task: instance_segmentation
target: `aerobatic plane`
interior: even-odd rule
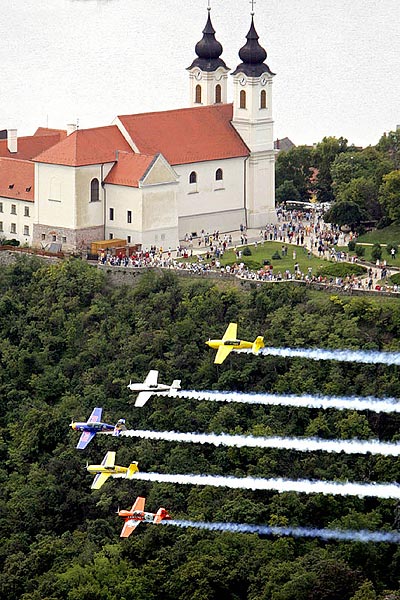
[[[125,523],[121,532],[120,537],[127,538],[136,528],[141,522],[159,523],[163,520],[170,520],[171,518],[165,508],[160,508],[156,513],[144,512],[145,502],[145,498],[139,496],[136,500],[131,509],[132,510],[119,510],[118,515],[125,519]]]
[[[87,469],[89,473],[95,473],[96,475],[90,489],[100,489],[107,479],[116,475],[121,475],[125,474],[125,478],[130,479],[133,477],[134,473],[138,471],[138,463],[134,462],[129,465],[129,467],[124,467],[115,465],[115,457],[116,453],[113,451],[108,451],[102,461],[100,465],[87,465]]]
[[[96,434],[100,433],[105,434],[111,434],[114,436],[118,436],[120,432],[126,429],[125,423],[125,419],[121,419],[114,425],[101,422],[102,408],[96,407],[92,412],[87,422],[71,422],[70,426],[73,430],[82,431],[82,433],[76,448],[79,449],[85,449],[86,447]]]
[[[142,407],[152,395],[167,395],[173,390],[180,389],[181,380],[174,380],[170,386],[168,385],[158,383],[158,370],[150,370],[143,383],[132,383],[132,380],[127,387],[132,391],[138,391],[139,393],[135,402],[135,407]]]
[[[257,354],[259,350],[265,346],[263,336],[258,336],[254,342],[245,341],[237,339],[237,323],[230,323],[221,339],[207,340],[206,344],[212,348],[217,349],[217,353],[214,362],[216,364],[222,364],[228,355],[234,350],[251,349],[254,354]]]

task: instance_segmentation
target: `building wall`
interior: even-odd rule
[[[35,210],[34,203],[30,201],[0,197],[0,237],[7,239],[15,239],[19,240],[21,245],[31,245],[33,234],[34,210]],[[28,215],[24,214],[27,209]],[[26,226],[28,229],[24,230]]]
[[[244,222],[245,192],[244,179],[245,157],[173,166],[175,170],[179,175],[178,202],[179,226],[179,236],[181,240],[187,233],[200,232],[204,229],[207,233],[218,229],[222,231],[231,231],[239,228],[240,224]],[[216,180],[216,173],[218,169],[222,169],[223,177],[221,181]],[[197,176],[197,183],[190,183],[190,175],[194,171]]]

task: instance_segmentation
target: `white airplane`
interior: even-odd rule
[[[168,385],[158,383],[158,370],[150,370],[146,378],[143,383],[132,383],[132,380],[127,387],[132,391],[139,391],[135,404],[136,407],[142,407],[152,395],[167,395],[173,390],[180,389],[181,380],[174,380],[170,386]]]

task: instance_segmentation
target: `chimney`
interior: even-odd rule
[[[7,132],[7,146],[10,153],[17,153],[18,149],[17,133],[17,129],[8,129]]]
[[[71,124],[67,124],[67,136],[68,136],[77,130],[77,124],[73,123]]]

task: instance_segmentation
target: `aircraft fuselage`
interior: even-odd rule
[[[253,347],[253,342],[235,339],[233,340],[224,340],[220,339],[218,340],[213,339],[215,340],[210,340],[206,341],[206,344],[213,349],[217,349],[221,346],[231,346],[235,349],[245,349]]]
[[[71,424],[71,429],[78,431],[86,431],[100,433],[110,432],[111,433],[115,430],[115,426],[110,424],[99,422],[75,422]]]
[[[124,467],[116,465],[112,467],[108,467],[103,465],[88,465],[86,470],[90,473],[101,473],[116,474],[125,473],[128,471],[128,467]]]

